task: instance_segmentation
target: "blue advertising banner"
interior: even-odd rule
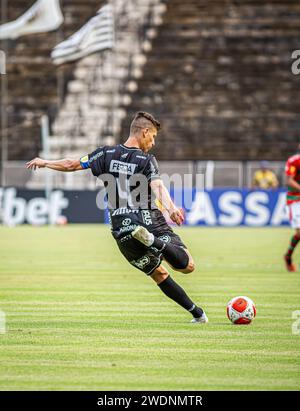
[[[248,226],[252,227],[271,226],[283,226],[289,224],[288,214],[286,208],[286,189],[265,191],[261,190],[233,189],[214,189],[209,191],[183,190],[172,191],[172,196],[176,204],[181,204],[186,216],[185,224],[190,225],[219,226]]]
[[[12,187],[4,188],[0,187],[0,222],[10,226],[22,224],[38,225],[53,224],[78,223],[104,223],[104,211],[99,209],[96,202],[97,191],[61,190],[53,190],[47,199],[44,191],[36,190],[19,189]]]
[[[285,226],[289,224],[288,214],[286,208],[286,193],[284,189],[271,191],[230,189],[218,189],[200,191],[192,190],[171,190],[171,195],[177,205],[183,209],[185,214],[185,224],[191,226],[223,226],[227,227],[242,226],[256,227],[269,226]],[[49,198],[45,198],[45,193],[41,191],[11,188],[0,188],[0,218],[4,224],[15,225],[27,223],[35,225],[54,224],[64,221],[63,218],[70,223],[108,223],[108,213],[98,208],[96,199],[98,191],[79,191],[53,190]]]

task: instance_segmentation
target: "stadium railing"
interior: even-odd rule
[[[185,188],[191,188],[196,186],[196,173],[204,178],[197,181],[203,181],[206,188],[231,187],[238,188],[251,187],[254,173],[259,167],[259,162],[253,162],[207,161],[159,161],[160,173],[165,177],[180,176],[183,182],[184,176],[190,176],[185,178]],[[28,171],[25,166],[25,161],[8,161],[3,164],[3,175],[1,176],[2,186],[9,186],[32,189],[45,189],[46,184],[50,185],[52,189],[81,189],[96,190],[98,185],[95,181],[90,172],[68,173],[62,173],[51,170]],[[274,171],[278,178],[280,186],[284,186],[284,162],[277,162],[270,162],[270,168]],[[176,177],[173,181],[176,189]],[[36,173],[33,179],[33,173]]]

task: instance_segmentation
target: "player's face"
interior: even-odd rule
[[[155,143],[155,139],[157,135],[157,133],[156,129],[148,129],[148,128],[143,130],[142,145],[142,149],[144,152],[148,152],[149,151],[154,147]]]

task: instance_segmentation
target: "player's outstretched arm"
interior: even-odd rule
[[[151,188],[156,198],[162,205],[164,209],[166,209],[170,216],[171,220],[177,224],[177,225],[181,225],[183,223],[184,219],[183,215],[180,209],[179,210],[173,202],[168,191],[163,182],[161,179],[156,179],[150,183]]]
[[[83,168],[81,165],[80,160],[68,159],[69,158],[58,160],[47,160],[38,157],[26,163],[26,168],[29,169],[35,170],[38,168],[47,168],[52,169],[57,171],[68,172],[83,170]]]

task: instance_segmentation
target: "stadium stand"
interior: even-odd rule
[[[146,59],[144,50],[151,47],[151,39],[156,32],[155,28],[162,22],[161,15],[165,9],[159,0],[148,0],[136,1],[114,0],[115,26],[115,44],[113,52],[109,51],[102,53],[95,54],[78,62],[73,78],[68,87],[68,95],[54,123],[53,130],[58,137],[51,139],[51,154],[58,157],[71,145],[73,155],[81,155],[84,150],[91,150],[97,145],[115,143],[115,137],[120,135],[121,121],[126,115],[126,105],[131,102],[130,92],[135,89],[135,83],[129,79],[142,76],[142,67],[145,63]]]
[[[79,29],[106,2],[99,0],[61,0],[61,6],[65,20],[59,31],[22,37],[14,41],[2,42],[0,48],[7,50],[7,97],[0,102],[6,105],[5,127],[8,138],[8,160],[26,160],[41,153],[40,123],[43,113],[49,116],[51,128],[50,151],[51,157],[63,156],[67,153],[74,156],[84,153],[98,144],[117,142],[126,137],[131,114],[140,109],[152,112],[162,120],[163,130],[156,148],[158,159],[168,161],[235,161],[224,168],[221,163],[214,163],[218,184],[237,185],[245,184],[248,180],[254,166],[245,165],[242,178],[240,160],[249,161],[263,159],[283,161],[294,151],[298,141],[300,121],[298,115],[300,107],[299,78],[291,73],[291,52],[299,47],[300,22],[300,8],[297,1],[272,0],[245,2],[222,0],[207,1],[201,0],[142,0],[136,1],[114,0],[116,17],[116,51],[92,55],[77,62],[57,67],[52,64],[50,54],[53,47]],[[33,4],[33,0],[17,0],[7,3],[7,16],[1,16],[1,22],[10,21],[19,16]],[[39,187],[40,181],[31,181],[31,187]],[[190,166],[195,170],[198,166],[194,164]],[[171,168],[166,162],[166,171]],[[283,167],[278,162],[278,171]],[[72,186],[71,180],[66,184]]]
[[[58,68],[53,66],[50,56],[52,48],[63,39],[81,27],[86,20],[94,15],[103,1],[95,0],[89,0],[88,4],[83,0],[65,0],[60,3],[65,19],[64,23],[57,31],[31,35],[21,37],[15,40],[1,41],[0,48],[6,51],[7,57],[7,75],[2,77],[0,81],[7,81],[7,90],[6,101],[2,95],[1,103],[6,105],[6,124],[8,135],[8,160],[24,160],[38,154],[41,148],[40,118],[43,114],[47,114],[52,122],[56,116],[63,102],[67,86],[73,75],[74,67],[68,64]],[[1,15],[1,23],[14,20],[25,12],[34,2],[33,0],[16,0],[12,2],[7,2],[7,16]]]
[[[291,73],[291,52],[299,48],[300,20],[300,9],[298,1],[260,0],[248,2],[220,0],[211,1],[201,0],[173,0],[168,4],[163,23],[149,53],[143,76],[139,79],[137,91],[132,97],[132,103],[127,109],[127,115],[123,122],[121,136],[126,132],[131,114],[141,108],[152,112],[163,119],[163,136],[158,142],[156,151],[161,160],[183,160],[187,159],[202,160],[254,160],[258,159],[285,160],[295,149],[299,139],[300,120],[298,115],[300,108],[299,78]]]

